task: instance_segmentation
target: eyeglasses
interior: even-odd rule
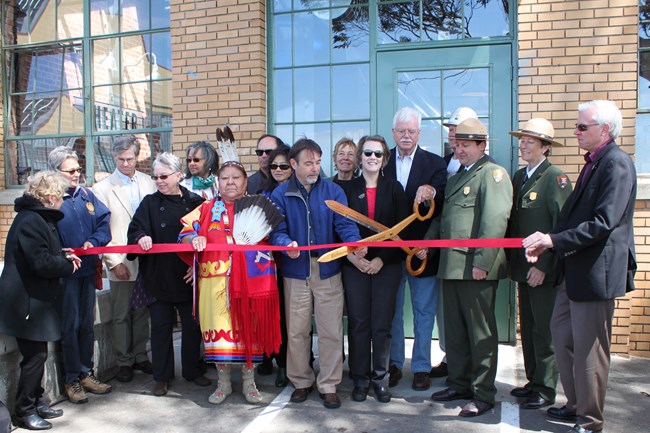
[[[269,166],[271,170],[275,170],[279,169],[283,171],[289,170],[291,168],[289,164],[270,164],[270,166]]]
[[[364,156],[369,157],[374,154],[376,158],[382,158],[384,154],[384,152],[380,150],[376,150],[374,151],[370,150],[366,149],[368,150],[363,150],[363,155],[366,155]]]
[[[67,170],[59,170],[60,172],[70,174],[68,175],[73,175],[76,173],[81,173],[82,171],[81,167],[78,167],[78,168]]]
[[[164,180],[168,179],[171,175],[175,173],[174,171],[173,173],[172,173],[165,175],[161,175],[155,176],[157,175],[151,175],[151,179],[154,181],[156,181],[159,179]]]
[[[194,163],[198,163],[204,159],[202,158],[187,158],[186,160],[187,164]]]
[[[419,129],[411,129],[395,128],[394,131],[399,135],[404,135],[408,132],[409,136],[410,134],[411,136],[416,134],[419,133]]]
[[[596,124],[576,124],[575,126],[579,131],[584,132],[588,130],[590,126],[595,126],[600,124],[594,123]]]
[[[256,149],[255,152],[257,156],[261,156],[264,154],[268,155],[275,149]]]

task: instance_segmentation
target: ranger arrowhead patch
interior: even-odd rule
[[[504,178],[505,174],[503,170],[501,169],[495,169],[492,171],[492,175],[495,182],[497,183],[501,182]]]
[[[569,180],[567,176],[565,175],[558,175],[557,178],[557,182],[559,187],[562,189],[566,188],[569,184]]]

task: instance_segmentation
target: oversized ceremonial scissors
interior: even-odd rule
[[[429,211],[424,215],[420,215],[418,203],[414,202],[412,214],[394,226],[390,228],[352,209],[333,200],[325,200],[326,205],[332,210],[353,221],[378,233],[359,241],[360,242],[370,242],[381,241],[389,239],[398,240],[402,239],[397,235],[400,232],[416,219],[423,221],[429,219],[433,214],[435,206],[434,202],[430,202]],[[406,263],[408,272],[414,276],[420,275],[424,270],[426,266],[426,257],[422,262],[420,267],[414,271],[412,268],[412,261],[413,257],[421,248],[416,248],[400,247],[408,254]],[[327,262],[342,257],[350,252],[349,247],[340,247],[329,252],[319,257],[318,262]]]

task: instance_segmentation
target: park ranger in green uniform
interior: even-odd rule
[[[462,409],[459,416],[470,417],[481,415],[494,407],[496,390],[495,383],[498,344],[496,319],[494,311],[497,285],[500,279],[506,277],[506,261],[504,249],[498,248],[471,248],[458,247],[441,249],[438,277],[442,280],[445,336],[448,361],[448,388],[433,394],[432,399],[442,401],[465,399],[470,400]],[[484,153],[488,139],[486,126],[477,119],[467,119],[459,124],[456,130],[457,156],[464,168],[448,180],[443,211],[432,223],[424,239],[502,238],[505,234],[512,203],[512,186],[506,169],[489,161]]]
[[[511,395],[525,399],[519,404],[522,409],[537,409],[553,404],[555,400],[558,374],[550,328],[550,324],[556,297],[556,255],[550,251],[543,252],[534,265],[527,262],[523,249],[509,249],[509,274],[511,279],[517,282],[519,294],[519,315],[522,346],[527,382],[525,386],[512,389]],[[554,140],[554,128],[550,122],[541,118],[533,118],[525,123],[521,130],[509,133],[518,138],[521,158],[528,164],[513,175],[513,203],[508,232],[509,237],[526,237],[537,231],[548,233],[557,224],[562,207],[573,189],[566,174],[546,160],[551,148],[562,144]]]

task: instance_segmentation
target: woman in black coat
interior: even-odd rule
[[[351,398],[356,401],[364,401],[372,383],[377,401],[390,402],[391,395],[388,389],[388,374],[391,340],[391,324],[394,313],[396,296],[401,276],[402,251],[398,248],[369,248],[367,255],[362,259],[350,253],[344,263],[342,272],[348,316],[349,364],[351,377],[355,383]],[[384,177],[381,170],[386,166],[390,154],[385,139],[380,136],[367,136],[360,139],[356,158],[361,161],[362,175],[347,182],[341,183],[347,197],[349,207],[387,226],[392,226],[408,216],[408,201],[402,187],[396,180]],[[359,226],[361,236],[366,237],[375,234],[365,227]]]
[[[183,378],[200,386],[207,386],[212,383],[203,374],[201,359],[201,331],[192,314],[192,272],[176,253],[139,255],[139,273],[138,278],[152,302],[148,305],[151,319],[151,344],[153,373],[155,384],[152,393],[157,396],[166,395],[170,380],[174,378],[174,357],[172,333],[177,310],[182,323],[181,357]],[[150,249],[154,243],[176,243],[182,226],[181,218],[203,203],[204,199],[180,185],[183,176],[179,159],[170,153],[164,153],[157,156],[153,164],[153,178],[158,191],[143,198],[128,228],[128,243],[140,245],[145,251]],[[134,259],[137,255],[128,255],[127,258]]]
[[[29,179],[24,195],[15,200],[15,210],[17,214],[8,233],[5,249],[5,264],[0,280],[0,333],[16,337],[18,348],[23,358],[20,365],[21,370],[15,405],[15,423],[27,429],[40,430],[52,428],[52,424],[45,420],[61,416],[64,411],[51,409],[43,397],[44,390],[41,386],[48,352],[47,342],[61,339],[60,303],[62,291],[61,278],[71,275],[78,269],[81,262],[70,250],[62,250],[56,225],[64,216],[59,209],[63,202],[62,198],[67,185],[64,179],[56,173],[43,171]]]

